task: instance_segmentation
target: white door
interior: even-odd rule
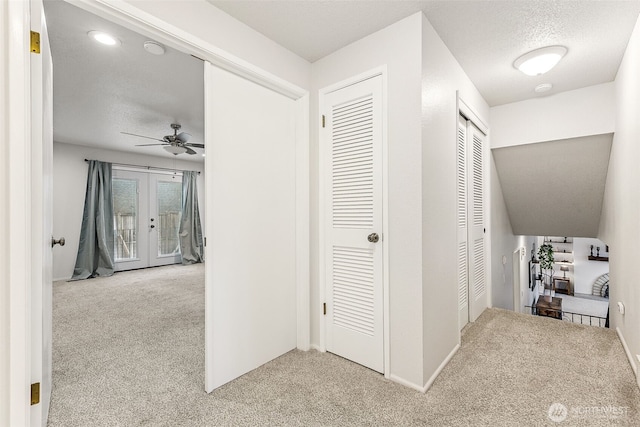
[[[487,296],[486,258],[484,188],[485,173],[484,169],[485,135],[471,121],[459,114],[457,134],[457,254],[458,261],[457,272],[459,327],[461,329],[470,321],[475,321],[488,305]]]
[[[157,174],[128,170],[114,169],[112,178],[115,234],[114,243],[116,270],[120,271],[179,263],[181,260],[180,255],[178,234],[181,211],[182,183],[180,174]]]
[[[205,387],[208,392],[295,348],[297,343],[296,238],[296,104],[293,100],[255,83],[205,62],[205,143],[207,147],[205,166],[207,242],[206,246],[205,317]]]
[[[40,385],[39,390],[40,396],[38,404],[32,404],[30,418],[32,426],[43,426],[47,424],[52,384],[52,249],[53,215],[52,192],[53,128],[53,84],[52,79],[53,67],[44,13],[41,1],[31,1],[31,30],[40,33],[40,54],[31,54],[31,76],[32,182],[32,210],[33,214],[32,237],[32,262],[34,267],[32,273],[31,308],[31,383]]]
[[[470,309],[470,320],[475,321],[488,305],[487,294],[486,259],[484,188],[485,173],[484,169],[485,135],[469,120],[467,126],[467,143],[469,171],[468,182],[468,194],[469,256],[468,260],[469,264],[471,304]]]
[[[326,285],[326,349],[331,352],[380,372],[384,372],[383,325],[382,233],[382,78],[378,76],[323,95],[322,101],[325,126],[322,130],[322,143],[326,150],[325,187],[326,226],[325,233]]]
[[[457,239],[457,273],[458,293],[459,329],[461,329],[469,322],[469,300],[468,247],[467,176],[467,123],[465,117],[459,116],[457,136]]]

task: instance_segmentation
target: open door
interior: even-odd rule
[[[296,158],[295,101],[264,87],[205,62],[205,141],[207,156],[205,161],[207,237],[206,247],[205,312],[205,350],[206,392],[210,391],[295,348],[297,343],[296,266]]]
[[[53,72],[52,59],[43,7],[42,0],[31,0],[31,30],[40,33],[40,53],[31,53],[31,143],[32,171],[31,193],[32,201],[32,266],[31,311],[31,383],[39,387],[39,403],[32,401],[30,418],[31,426],[46,426],[48,416],[52,385],[52,252],[54,244],[52,222],[53,213],[52,202],[53,184],[52,180],[53,142]],[[64,244],[63,239],[57,239],[57,244]]]

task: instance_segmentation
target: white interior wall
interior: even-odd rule
[[[615,130],[615,98],[614,83],[611,82],[543,97],[497,106],[491,107],[491,148],[497,148],[590,135],[594,135],[610,133]]]
[[[128,4],[179,29],[209,42],[227,53],[238,57],[239,62],[245,61],[304,89],[309,89],[311,67],[309,62],[291,52],[265,36],[217,8],[204,0],[174,1],[153,1],[123,0]]]
[[[424,15],[419,13],[422,24],[422,109],[422,150],[407,155],[422,155],[421,179],[422,183],[421,195],[422,207],[422,286],[423,360],[424,384],[430,384],[443,362],[454,350],[459,342],[457,280],[456,153],[458,112],[456,90],[464,101],[485,124],[489,126],[489,107]],[[487,230],[485,236],[487,257],[491,257],[490,220],[487,216],[485,223]],[[488,213],[489,191],[487,178],[485,182],[485,205]],[[487,286],[487,304],[491,305],[490,286]],[[489,173],[489,163],[485,161],[485,172]],[[485,160],[489,151],[487,142]],[[418,234],[419,227],[412,232]],[[486,268],[491,269],[488,261]],[[391,140],[390,145],[397,143]]]
[[[195,170],[201,172],[197,182],[200,212],[203,230],[205,229],[204,182],[204,166],[203,162],[197,162],[150,156],[139,154],[94,148],[55,142],[53,160],[53,234],[56,238],[65,237],[66,243],[64,247],[58,247],[53,253],[53,280],[62,280],[69,279],[73,273],[79,241],[86,187],[88,164],[83,159],[97,160],[120,163],[168,168],[175,168],[179,170]]]
[[[513,234],[511,225],[494,161],[490,155],[490,189],[491,197],[490,201],[491,221],[490,227],[491,237],[491,275],[490,282],[493,307],[502,308],[510,310],[514,310],[513,262],[512,255],[516,248],[517,239]],[[506,265],[502,263],[502,256],[508,257]],[[529,250],[526,255],[529,256]]]
[[[389,226],[388,245],[390,256],[390,297],[390,376],[416,388],[423,386],[422,365],[422,329],[423,311],[421,295],[422,289],[421,193],[420,86],[421,14],[416,14],[351,44],[312,64],[311,129],[319,129],[318,90],[386,64],[388,75],[388,122]],[[318,173],[318,132],[312,132],[310,152],[311,191],[311,337],[313,345],[318,346],[320,341],[320,291],[318,257],[320,249],[318,245],[319,234],[318,221],[319,200]]]
[[[573,242],[574,262],[573,271],[567,271],[566,274],[572,281],[574,288],[574,293],[591,294],[594,281],[601,275],[609,272],[609,262],[588,260],[590,253],[590,246],[593,245],[593,256],[597,255],[597,247],[600,247],[600,256],[608,257],[609,253],[606,250],[606,244],[598,239],[584,238],[573,238]],[[562,276],[563,272],[556,272],[556,276]]]
[[[615,308],[620,301],[627,307],[624,315],[613,308],[610,313],[611,326],[617,329],[630,352],[629,357],[633,368],[637,373],[638,356],[640,352],[640,291],[638,285],[638,259],[640,259],[640,247],[637,240],[640,235],[640,193],[637,188],[640,181],[640,169],[637,164],[640,157],[640,120],[640,79],[640,18],[632,34],[615,80],[616,106],[616,130],[613,141],[599,233],[598,238],[609,245],[610,253],[610,305]]]

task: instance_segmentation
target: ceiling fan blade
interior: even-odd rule
[[[198,143],[187,143],[184,145],[198,148],[204,148],[204,144]]]
[[[128,135],[130,135],[143,138],[150,139],[158,141],[164,141],[161,139],[155,138],[141,135],[125,132],[120,132],[120,133]]]
[[[157,146],[168,145],[163,143],[164,144],[140,144],[134,146]]]
[[[187,150],[186,153],[191,155],[198,154],[194,150],[186,146],[184,148]]]
[[[185,143],[190,139],[191,135],[185,132],[182,132],[176,135],[176,140],[178,140],[182,142],[183,143]]]

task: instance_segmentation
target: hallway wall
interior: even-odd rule
[[[637,240],[640,235],[640,194],[637,189],[640,178],[640,169],[638,165],[640,157],[640,121],[640,79],[640,17],[626,50],[615,81],[616,93],[616,131],[613,141],[599,233],[598,238],[610,246],[610,300],[611,304],[610,319],[612,327],[616,328],[628,347],[630,362],[636,374],[640,347],[640,288],[638,284],[638,259],[640,259],[640,247]],[[616,308],[619,301],[626,306],[625,314],[620,314]]]
[[[422,174],[421,198],[422,204],[422,241],[423,355],[424,383],[428,386],[434,380],[439,368],[460,342],[458,322],[457,172],[457,125],[459,116],[456,93],[491,130],[488,105],[425,16],[421,14],[422,20],[422,132],[421,136]],[[489,204],[489,178],[484,181],[484,206],[485,210],[484,227],[489,230],[484,234],[486,260],[484,271],[487,282],[486,291],[487,305],[491,306],[490,272],[491,268],[491,214]],[[489,174],[488,163],[489,144],[488,140],[483,155],[485,176]]]
[[[540,97],[518,102],[491,107],[491,113],[492,133],[491,148],[497,148],[578,137],[583,136],[610,133],[615,130],[615,84],[611,82],[575,90]]]
[[[388,142],[389,210],[389,235],[382,238],[388,239],[390,287],[389,303],[390,307],[390,374],[408,385],[419,388],[423,386],[422,365],[422,264],[421,158],[420,121],[421,95],[421,12],[402,20],[345,47],[314,63],[312,69],[311,107],[310,124],[312,130],[310,152],[311,174],[311,343],[316,347],[320,341],[320,292],[318,256],[320,252],[318,215],[319,203],[319,133],[318,90],[384,65],[387,69]]]

